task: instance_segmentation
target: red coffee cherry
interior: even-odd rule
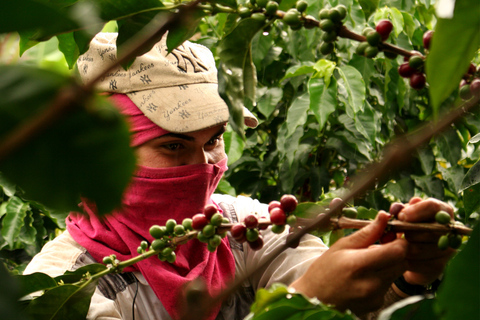
[[[480,79],[476,79],[472,81],[470,85],[470,90],[472,95],[476,96],[480,95]]]
[[[244,222],[245,226],[250,229],[255,228],[258,226],[258,220],[256,216],[252,214],[245,217]]]
[[[405,207],[406,206],[402,203],[398,202],[395,202],[391,204],[389,211],[389,213],[396,217],[398,217],[398,215]]]
[[[192,217],[192,228],[195,230],[202,230],[208,223],[209,222],[204,214],[197,214]]]
[[[424,88],[426,83],[426,79],[424,74],[422,73],[414,73],[410,78],[410,85],[413,89],[418,90],[420,90]]]
[[[231,227],[230,232],[232,236],[237,242],[242,243],[246,241],[246,233],[247,229],[246,226],[240,223],[237,223]]]
[[[382,41],[384,41],[388,38],[390,34],[393,29],[393,25],[391,21],[385,19],[378,22],[375,28],[376,30],[381,36]]]
[[[391,242],[395,240],[396,238],[396,233],[392,231],[387,231],[381,236],[380,240],[379,240],[381,244],[383,244]]]
[[[434,33],[434,31],[430,30],[426,32],[425,32],[423,36],[423,44],[424,48],[428,50],[430,48],[430,44],[432,37]]]
[[[280,201],[279,201],[273,200],[275,201],[271,201],[268,206],[268,210],[269,212],[274,208],[281,208],[281,204]]]
[[[270,219],[273,224],[278,225],[283,225],[286,223],[286,219],[287,217],[284,211],[280,208],[274,208],[270,213]]]
[[[408,62],[405,62],[398,67],[398,72],[400,76],[405,78],[409,78],[415,73],[415,69],[411,68]]]
[[[213,204],[209,204],[204,207],[204,214],[209,221],[213,215],[218,212],[217,206]]]
[[[293,212],[296,208],[298,204],[298,202],[295,196],[290,194],[286,194],[281,197],[280,201],[282,209],[286,212]]]
[[[256,251],[262,249],[264,244],[263,238],[260,235],[256,240],[251,242],[247,242],[249,246],[251,249]]]

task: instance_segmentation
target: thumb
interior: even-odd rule
[[[380,238],[384,231],[387,225],[390,215],[384,211],[379,211],[374,221],[370,224],[363,228],[348,236],[343,238],[336,242],[334,246],[338,249],[353,249],[366,248],[373,244]]]

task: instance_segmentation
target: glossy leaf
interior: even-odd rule
[[[436,306],[437,314],[442,316],[442,319],[448,320],[461,319],[476,319],[480,318],[480,310],[478,307],[478,302],[480,298],[480,288],[477,283],[480,283],[480,274],[478,271],[480,268],[480,247],[479,226],[478,222],[467,244],[452,260],[449,264],[445,272],[445,276],[437,294],[437,298],[438,302]]]
[[[135,160],[129,145],[129,135],[126,123],[121,118],[117,110],[100,99],[91,107],[92,113],[80,108],[43,132],[0,164],[0,169],[10,181],[14,182],[24,190],[26,198],[39,201],[50,207],[62,210],[77,210],[81,195],[96,201],[100,213],[109,212],[119,204],[124,189],[129,181],[134,168]],[[68,79],[55,74],[25,67],[4,66],[1,71],[0,90],[3,97],[0,107],[0,135],[5,135],[11,129],[32,115],[48,107],[57,91]]]
[[[455,1],[455,6],[454,17],[451,19],[439,19],[436,25],[434,37],[432,37],[430,51],[426,61],[427,79],[430,86],[430,94],[434,111],[438,111],[440,105],[458,86],[462,77],[466,72],[472,58],[480,45],[480,7],[477,0]]]
[[[344,94],[347,100],[346,107],[347,114],[352,118],[354,118],[354,114],[360,111],[364,111],[364,104],[366,91],[365,88],[365,84],[359,71],[351,66],[342,66],[337,69],[340,75],[340,78],[337,84],[344,89]]]
[[[463,191],[468,188],[474,185],[476,185],[480,183],[480,161],[477,161],[468,171],[463,180],[461,187],[459,191]]]
[[[310,99],[308,93],[306,93],[301,96],[295,99],[288,111],[286,122],[287,124],[287,128],[288,136],[292,135],[296,128],[301,125],[305,123],[307,115],[307,111],[309,110],[310,106]]]
[[[49,289],[57,286],[57,282],[51,277],[44,273],[37,272],[31,274],[18,276],[14,277],[19,283],[20,289],[20,297],[23,297],[27,295],[38,291],[43,290]]]
[[[19,198],[14,196],[10,198],[6,207],[6,214],[2,222],[2,228],[1,232],[2,236],[7,242],[10,248],[13,249],[16,240],[20,233],[21,228],[24,226],[24,220],[27,214],[27,212],[30,208],[28,204],[24,202]]]
[[[308,87],[310,98],[310,105],[309,107],[315,115],[320,126],[318,130],[322,130],[330,114],[336,110],[337,106],[337,87],[335,79],[330,80],[330,85],[326,85],[324,79],[320,78],[311,78],[308,83]]]

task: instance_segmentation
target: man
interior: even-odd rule
[[[226,155],[222,136],[229,116],[227,107],[218,94],[215,60],[207,48],[188,42],[168,54],[164,38],[147,53],[137,58],[128,71],[119,68],[106,75],[98,84],[99,90],[113,93],[110,99],[128,119],[132,136],[132,144],[138,157],[138,167],[124,195],[121,208],[104,219],[99,219],[95,213],[95,205],[85,200],[81,205],[83,213],[71,213],[67,219],[67,232],[46,245],[26,269],[26,273],[38,271],[55,276],[89,263],[100,262],[104,256],[114,254],[122,261],[137,255],[137,247],[143,239],[151,243],[153,239],[148,230],[152,224],[164,225],[167,219],[174,218],[178,222],[202,211],[206,204],[214,203],[233,222],[242,221],[247,214],[267,215],[267,206],[247,197],[212,195],[226,168]],[[242,319],[248,312],[257,289],[279,281],[300,292],[334,305],[341,310],[350,309],[360,316],[381,307],[386,296],[388,304],[408,295],[410,287],[427,285],[439,277],[452,251],[438,251],[435,238],[428,235],[410,235],[381,246],[372,246],[384,231],[389,215],[381,211],[373,224],[339,241],[328,250],[318,237],[306,235],[296,249],[289,249],[274,258],[272,262],[254,274],[242,288],[220,306],[214,308],[208,319]],[[106,276],[101,280],[93,297],[89,312],[88,319],[171,319],[180,315],[178,300],[185,285],[198,277],[202,277],[212,295],[222,289],[235,277],[240,277],[261,264],[275,247],[284,243],[287,233],[277,235],[265,229],[263,249],[255,251],[226,237],[215,252],[209,252],[204,243],[194,240],[177,247],[175,263],[162,262],[154,256],[142,261],[118,274]],[[79,73],[84,81],[88,81],[101,71],[105,63],[116,58],[115,34],[99,34],[92,42],[89,50],[78,61]],[[406,221],[430,221],[440,209],[453,213],[451,208],[440,201],[414,198],[398,217]],[[258,120],[245,108],[244,113],[246,126],[255,127]],[[403,281],[401,290],[393,282],[399,278]]]

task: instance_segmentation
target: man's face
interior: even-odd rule
[[[146,167],[163,168],[195,164],[213,164],[218,162],[226,157],[223,135],[225,131],[225,125],[221,124],[214,127],[194,132],[180,134],[170,133],[151,140],[137,147],[136,152],[138,160],[138,164]]]

